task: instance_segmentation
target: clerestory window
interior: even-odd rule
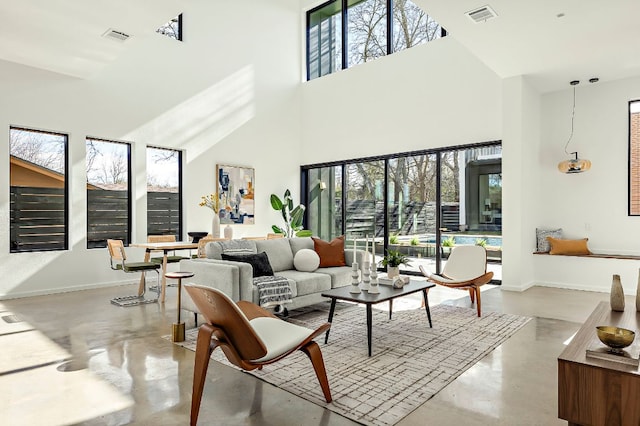
[[[402,50],[446,36],[446,31],[429,15],[410,0],[331,0],[307,12],[307,81],[316,78]]]

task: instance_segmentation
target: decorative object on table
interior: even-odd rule
[[[362,290],[368,292],[370,288],[370,265],[368,253],[368,236],[367,234],[365,244],[365,254],[363,258],[362,282]]]
[[[573,104],[571,118],[571,132],[565,145],[564,150],[567,155],[572,155],[575,157],[563,161],[558,164],[558,170],[563,173],[570,174],[579,173],[590,170],[591,162],[585,159],[580,159],[577,152],[568,152],[567,150],[568,146],[572,139],[574,131],[574,127],[576,91],[576,86],[581,82],[578,80],[574,80],[569,83],[573,88]],[[588,80],[593,83],[598,81],[597,77],[592,79]]]
[[[404,287],[407,283],[403,277],[397,276],[393,278],[393,285],[392,283],[393,288],[400,289]]]
[[[638,281],[637,285],[636,304],[636,309],[639,313],[640,311],[640,269],[639,271]]]
[[[611,326],[597,326],[597,335],[601,342],[613,350],[613,352],[618,352],[622,349],[627,347],[632,344],[635,338],[635,332],[627,329]]]
[[[637,344],[629,348],[633,342],[635,337],[635,332],[627,329],[611,326],[596,326],[596,332],[599,339],[606,347],[600,346],[587,349],[586,354],[589,357],[622,363],[635,366],[639,366],[640,362],[639,356],[640,348]]]
[[[219,215],[220,209],[220,202],[218,192],[203,196],[201,198],[200,206],[205,206],[213,210],[214,214],[212,220],[212,229],[211,234],[213,238],[220,238],[220,219]]]
[[[201,239],[205,237],[210,233],[207,232],[188,232],[188,236],[192,238],[192,242],[194,243],[198,243],[200,240]]]
[[[304,216],[305,206],[301,204],[295,207],[294,206],[290,191],[287,189],[282,200],[275,194],[271,194],[270,198],[270,202],[273,209],[281,212],[285,224],[284,228],[272,224],[272,228],[275,233],[284,234],[286,237],[291,238],[295,236],[300,237],[310,237],[313,233],[309,230],[305,230],[302,225]]]
[[[237,166],[221,165],[217,165],[217,188],[220,198],[221,204],[220,208],[221,218],[221,223],[226,224],[255,224],[255,219],[254,214],[255,210],[254,201],[255,179],[255,172],[253,168]]]
[[[379,285],[385,285],[392,286],[394,281],[398,278],[404,280],[405,285],[409,283],[410,279],[410,277],[406,276],[390,277],[382,275],[384,276],[378,276],[378,281]]]
[[[352,268],[351,277],[352,278],[350,287],[349,292],[353,294],[357,294],[361,292],[359,285],[360,280],[359,279],[358,263],[355,260],[352,264]]]
[[[410,266],[409,257],[399,251],[391,250],[387,250],[387,254],[384,256],[380,262],[382,266],[387,268],[387,277],[392,278],[399,275],[399,266],[402,265]]]
[[[374,263],[371,264],[370,280],[369,293],[372,294],[379,294],[380,292],[378,286],[379,282],[378,284],[377,265]]]
[[[611,309],[618,312],[623,312],[625,308],[625,302],[624,291],[621,282],[620,276],[614,273],[612,281],[610,297],[610,301]]]
[[[233,239],[233,229],[228,223],[227,225],[224,229],[224,238],[229,240]]]

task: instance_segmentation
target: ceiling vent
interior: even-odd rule
[[[103,37],[121,42],[124,42],[130,38],[130,35],[127,34],[123,32],[115,30],[111,28],[110,28],[102,35]]]
[[[488,20],[497,17],[496,12],[488,5],[476,9],[465,13],[473,22],[478,23],[486,22]]]

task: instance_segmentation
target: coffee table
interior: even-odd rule
[[[331,305],[329,315],[328,322],[332,323],[335,307],[337,300],[366,304],[367,326],[368,354],[370,357],[372,353],[372,305],[387,301],[389,302],[389,318],[391,321],[393,299],[417,292],[422,292],[426,311],[430,327],[432,328],[432,324],[428,300],[428,290],[436,286],[435,284],[427,281],[411,281],[400,289],[396,289],[389,285],[378,285],[380,294],[370,294],[366,291],[355,294],[349,292],[350,286],[343,287],[332,289],[322,293],[322,296],[331,298]],[[325,345],[328,341],[330,329],[326,331],[325,340]]]

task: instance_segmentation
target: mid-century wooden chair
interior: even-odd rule
[[[123,296],[111,299],[111,303],[121,306],[133,306],[146,303],[152,303],[157,302],[158,298],[152,299],[145,299],[144,294],[146,291],[146,271],[155,271],[157,275],[157,283],[156,288],[159,289],[160,277],[159,271],[161,264],[150,262],[128,262],[125,251],[123,241],[119,240],[107,239],[107,245],[110,257],[110,267],[115,270],[120,270],[126,273],[142,273],[144,278],[144,283],[141,295]]]
[[[250,302],[244,301],[234,302],[222,292],[214,288],[186,283],[185,288],[207,322],[199,327],[196,347],[191,414],[191,425],[196,425],[208,366],[211,354],[217,347],[221,348],[229,362],[244,370],[253,370],[278,361],[298,350],[304,352],[310,359],[327,403],[332,401],[321,350],[317,343],[313,341],[315,337],[325,333],[330,327],[330,323],[326,323],[314,330],[303,327],[281,320],[266,310]]]
[[[472,304],[476,301],[477,309],[477,316],[481,317],[481,294],[480,287],[490,281],[493,276],[493,272],[487,272],[487,258],[486,249],[481,246],[464,245],[453,247],[441,275],[432,274],[425,270],[421,264],[419,267],[420,271],[430,281],[436,284],[452,288],[463,290],[468,290]]]
[[[268,233],[266,237],[267,240],[272,239],[284,238],[285,236],[284,234],[278,233]]]

